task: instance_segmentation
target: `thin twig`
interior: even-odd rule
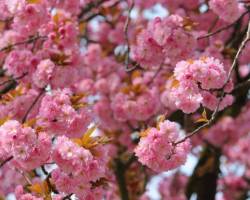
[[[13,159],[13,156],[11,156],[9,157],[3,161],[0,165],[0,168],[4,166],[5,164]]]
[[[28,176],[21,170],[17,168],[15,169],[22,175],[29,185],[32,185],[32,182]]]
[[[250,12],[248,9],[247,11],[242,14],[236,21],[226,26],[219,29],[214,32],[208,33],[208,34],[197,38],[198,40],[210,37],[211,36],[215,35],[219,33],[232,27],[241,20],[244,16]]]
[[[5,86],[4,87],[4,88],[0,90],[0,97],[1,99],[1,95],[8,93],[9,91],[16,88],[17,84],[18,83],[14,80],[12,80],[9,82],[10,83]]]
[[[28,115],[38,101],[45,91],[44,87],[35,99],[34,101],[28,109],[25,114],[22,120],[22,122],[23,124],[26,120],[28,116]]]
[[[98,16],[101,16],[105,18],[105,14],[104,16],[101,12],[96,12],[98,13],[91,13],[91,15],[90,15],[84,19],[79,20],[79,23],[86,22],[87,22]],[[113,4],[110,6],[108,7],[111,8],[112,8],[116,6],[123,1],[125,0],[119,0],[117,1]],[[109,24],[111,23],[113,22],[111,22],[106,19],[105,19]]]
[[[158,75],[162,69],[163,68],[164,62],[162,62],[156,71],[152,78],[149,82],[148,85],[151,85],[154,81],[155,79]]]
[[[208,32],[210,33],[216,25],[219,20],[219,18],[217,15],[216,17],[212,23],[213,24],[209,27]]]
[[[0,86],[5,85],[5,84],[10,82],[19,80],[26,76],[28,73],[24,73],[24,74],[20,76],[15,78],[11,77],[11,78],[1,83],[0,82]]]
[[[41,168],[42,172],[46,175],[50,175],[49,174],[44,165],[42,165]]]
[[[66,199],[71,200],[71,196],[74,194],[72,193],[68,195],[63,198],[62,200],[68,200]]]
[[[233,63],[230,69],[228,76],[224,85],[223,88],[224,89],[231,77],[231,75],[233,71],[237,64],[238,60],[239,57],[242,51],[245,47],[247,43],[250,39],[250,20],[248,24],[248,28],[247,30],[245,39],[244,39],[239,48],[233,61]]]
[[[82,9],[79,15],[78,14],[78,19],[81,19],[83,16],[94,8],[96,8],[100,6],[100,5],[106,1],[108,0],[97,0],[95,1],[94,1],[90,3]]]
[[[124,35],[127,46],[127,48],[125,60],[126,71],[130,71],[134,69],[133,67],[131,68],[129,68],[130,60],[129,55],[130,57],[130,52],[131,48],[130,45],[128,32],[129,30],[129,26],[131,19],[131,13],[133,9],[135,4],[134,0],[132,0],[131,6],[129,7],[128,14],[125,24],[124,29]]]
[[[231,77],[232,73],[235,68],[237,64],[238,59],[242,51],[246,45],[247,43],[250,39],[250,22],[249,20],[248,27],[245,39],[244,39],[239,48],[233,61],[232,65],[230,69],[226,80],[222,88],[221,87],[222,92],[221,94],[218,102],[216,108],[212,114],[211,118],[204,124],[193,131],[187,135],[182,139],[174,143],[176,145],[181,143],[185,141],[189,138],[190,138],[194,135],[199,131],[204,128],[208,126],[214,121],[219,110],[220,105],[223,99],[225,93],[224,89],[228,83]]]
[[[47,36],[41,36],[37,35],[39,36],[35,36],[28,39],[24,41],[18,42],[17,43],[8,45],[0,49],[0,52],[8,50],[14,47],[14,46],[18,46],[31,43],[39,39],[47,39]]]

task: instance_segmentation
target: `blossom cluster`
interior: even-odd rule
[[[9,156],[13,156],[16,165],[27,170],[33,169],[40,166],[48,161],[50,154],[49,154],[51,146],[51,140],[48,134],[41,132],[37,136],[35,130],[30,127],[25,127],[16,120],[9,120],[3,124],[0,128],[0,134],[3,139],[1,141],[1,155],[4,157]]]
[[[92,193],[91,188],[91,182],[94,182],[101,178],[105,176],[105,158],[105,154],[103,151],[101,155],[91,153],[90,149],[86,149],[71,141],[65,136],[61,136],[57,138],[52,155],[54,161],[60,168],[52,172],[52,178],[55,184],[60,191],[68,194],[73,193],[80,197],[84,199],[84,198]]]
[[[157,67],[166,62],[173,65],[179,60],[186,59],[192,56],[192,52],[196,47],[196,39],[192,33],[185,31],[185,19],[178,15],[172,15],[164,19],[156,18],[148,25],[147,29],[140,32],[137,38],[137,43],[133,50],[134,59],[144,68],[150,68]]]
[[[91,121],[91,114],[88,110],[84,105],[84,100],[81,99],[81,96],[72,96],[72,92],[68,89],[62,90],[55,90],[50,94],[45,95],[42,100],[38,115],[38,124],[52,134],[65,135],[69,137],[78,137],[87,130],[87,128]],[[75,100],[80,97],[79,101]]]
[[[170,101],[173,101],[176,107],[186,113],[190,113],[194,112],[199,108],[201,104],[211,110],[215,110],[218,104],[220,97],[217,97],[217,89],[223,89],[227,94],[232,90],[232,86],[229,82],[224,88],[224,86],[227,80],[227,74],[223,66],[220,61],[212,57],[203,57],[197,60],[192,60],[182,61],[176,64],[174,71],[174,77],[177,82],[170,90],[172,96]],[[233,103],[233,97],[230,95],[226,95],[223,99],[219,105],[219,110],[221,110]]]
[[[159,128],[150,128],[143,132],[139,143],[135,150],[135,153],[138,158],[140,162],[149,167],[155,171],[160,172],[173,169],[181,165],[185,162],[187,155],[188,150],[189,152],[190,146],[188,139],[184,142],[179,144],[174,144],[178,139],[180,134],[180,130],[175,122],[171,122],[167,120],[159,123]]]

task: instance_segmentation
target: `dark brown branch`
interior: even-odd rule
[[[115,158],[115,174],[117,182],[119,187],[121,198],[121,200],[129,200],[129,196],[128,192],[127,187],[125,176],[126,168],[124,164],[121,160],[117,158],[116,160]]]
[[[242,89],[246,89],[244,88],[249,89],[250,89],[250,79],[248,79],[248,80],[244,82],[237,85],[236,86],[233,91],[232,93],[234,94],[238,94],[236,93]]]
[[[0,82],[0,86],[5,85],[7,83],[19,80],[26,76],[28,73],[24,73],[24,74],[20,76],[15,78],[11,77],[11,78],[1,83]]]
[[[0,68],[0,77],[3,77],[5,75],[6,69]],[[1,65],[2,65],[2,64],[1,63]]]
[[[100,6],[100,5],[106,1],[108,0],[97,0],[95,1],[94,1],[90,3],[85,7],[83,8],[78,16],[78,19],[81,19],[83,16],[94,8],[96,8]]]
[[[17,83],[14,79],[10,81],[9,84],[7,84],[4,88],[0,90],[0,96],[7,93],[11,90],[16,88],[17,84]]]
[[[132,163],[134,163],[137,159],[137,158],[134,153],[129,157],[129,158],[125,164],[124,165],[126,169],[130,167]]]
[[[7,85],[0,90],[0,96],[9,92],[11,90],[16,88],[14,87],[16,87],[18,83],[17,84],[17,80],[22,79],[25,75],[26,77],[27,73],[25,73],[19,77],[15,78],[12,78],[8,80],[1,83],[0,82],[0,86],[7,84]]]
[[[250,0],[241,0],[238,2],[243,3],[250,3]]]
[[[72,193],[68,195],[63,198],[62,200],[68,200],[66,199],[71,200],[71,196],[74,194]]]
[[[87,22],[93,19],[98,16],[104,16],[100,13],[95,13],[89,16],[85,19],[84,19],[79,22]]]
[[[49,175],[49,174],[44,165],[43,166],[42,164],[41,169],[45,175]]]
[[[11,156],[9,157],[0,164],[0,169],[2,167],[7,163],[13,159],[13,156]]]
[[[59,194],[58,190],[53,186],[55,185],[52,185],[50,181],[51,175],[51,173],[49,173],[46,178],[45,181],[46,179],[47,185],[48,187],[50,192],[52,192],[56,194]]]
[[[87,22],[98,16],[100,16],[104,18],[105,18],[107,17],[100,12],[95,12],[97,13],[90,13],[90,15],[83,19],[79,20],[79,23],[83,22]],[[117,1],[112,5],[108,7],[111,8],[112,8],[116,6],[123,1],[125,0],[119,0]],[[105,21],[113,27],[115,25],[111,24],[113,23],[107,20],[109,19],[105,19]]]
[[[191,198],[192,194],[196,193],[197,195],[197,200],[213,200],[215,199],[217,184],[220,168],[220,158],[221,154],[220,150],[207,145],[206,147],[201,154],[201,156],[194,170],[192,175],[190,177],[186,187],[186,192],[187,200]]]

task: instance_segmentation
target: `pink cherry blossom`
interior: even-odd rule
[[[159,129],[155,128],[151,128],[145,132],[146,136],[142,136],[138,145],[135,150],[135,153],[141,163],[147,166],[153,170],[159,172],[170,170],[176,168],[181,165],[185,163],[187,153],[190,147],[188,141],[180,144],[175,145],[174,142],[178,139],[180,131],[177,124],[173,122],[167,120],[159,124]]]
[[[36,85],[40,88],[42,88],[46,86],[49,82],[53,76],[53,72],[55,67],[55,65],[52,61],[48,60],[42,60],[38,65],[36,70],[33,75],[33,80]]]
[[[41,3],[38,3],[34,4],[27,4],[22,7],[22,8],[13,19],[13,28],[17,30],[20,34],[26,35],[28,36],[36,33],[38,29],[46,23],[47,23],[49,19],[49,15],[47,12],[45,5],[44,5]],[[25,24],[25,26],[22,26],[22,24]]]
[[[16,170],[12,165],[11,161],[10,163],[6,164],[1,170],[0,176],[0,180],[2,184],[0,186],[0,195],[3,196],[4,196],[14,191],[16,186],[18,185],[22,185],[24,182],[24,177],[19,173]]]
[[[229,174],[227,177],[223,177],[220,181],[220,185],[222,188],[223,194],[223,198],[226,200],[232,200],[241,196],[244,191],[247,187],[247,182],[241,177]]]
[[[88,149],[85,149],[79,146],[71,141],[67,138],[63,136],[62,136],[57,139],[57,140],[53,153],[53,158],[57,164],[61,169],[67,173],[72,173],[72,175],[85,180],[86,181],[95,181],[99,178],[104,174],[104,170],[103,166],[100,165],[101,160],[94,157]]]
[[[85,132],[91,120],[91,115],[89,111],[85,108],[81,108],[78,110],[75,109],[72,104],[70,98],[71,94],[71,90],[65,89],[63,90],[58,90],[53,92],[53,94],[48,94],[42,99],[41,106],[39,110],[39,124],[43,127],[49,130],[53,134],[58,134],[60,135],[65,134],[71,137],[78,136]]]
[[[183,17],[176,15],[172,15],[162,20],[159,18],[155,18],[152,22],[148,24],[148,28],[144,31],[143,31],[138,35],[137,44],[134,49],[134,59],[142,65],[142,67],[151,68],[159,66],[162,63],[166,61],[174,64],[180,59],[184,59],[192,56],[191,52],[196,46],[196,41],[193,35],[185,31],[183,27]]]
[[[211,57],[203,57],[198,60],[194,60],[182,61],[177,64],[174,71],[174,76],[178,83],[175,87],[171,89],[172,96],[171,97],[177,108],[181,109],[183,112],[190,113],[195,112],[199,108],[201,104],[211,110],[215,110],[220,100],[217,96],[217,93],[212,91],[214,90],[223,88],[225,92],[230,92],[233,87],[231,82],[224,86],[227,80],[227,74],[223,66],[220,61]],[[219,109],[221,110],[233,103],[233,97],[230,95],[225,95],[219,105]]]
[[[31,51],[27,50],[22,50],[24,51],[12,51],[8,56],[6,59],[5,65],[3,66],[7,71],[9,74],[14,76],[15,77],[19,77],[25,74],[29,74],[34,72],[35,68],[37,63]]]
[[[209,3],[210,8],[220,17],[224,20],[228,22],[232,22],[236,20],[237,20],[241,13],[240,6],[237,1],[238,0],[211,0]]]
[[[4,139],[1,143],[1,147],[3,152],[4,152],[8,155],[13,156],[14,160],[16,164],[25,169],[33,169],[39,166],[44,163],[49,159],[50,155],[51,142],[50,139],[46,133],[40,133],[37,137],[35,130],[29,127],[23,127],[19,122],[14,120],[11,120],[4,123],[0,128],[0,134]]]
[[[163,200],[171,199],[176,200],[185,200],[185,197],[183,189],[187,183],[187,176],[177,173],[172,176],[174,177],[166,177],[162,179],[159,185],[159,189],[161,196]]]

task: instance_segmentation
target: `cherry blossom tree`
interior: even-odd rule
[[[17,200],[148,200],[156,198],[150,193],[150,182],[155,177],[159,177],[158,192],[161,200],[246,200],[250,195],[250,105],[249,98],[250,80],[250,0],[238,0],[0,0],[0,149],[0,199],[9,199],[9,195],[14,195]],[[181,170],[190,156],[195,157],[197,162],[189,176]],[[165,177],[162,172],[172,172]]]

